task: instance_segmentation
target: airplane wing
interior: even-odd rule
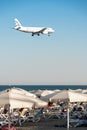
[[[42,28],[42,29],[36,32],[37,33],[42,33],[48,28]]]

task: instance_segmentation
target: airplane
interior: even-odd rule
[[[26,27],[22,26],[20,22],[19,22],[17,18],[16,18],[14,19],[16,27],[15,25],[14,29],[16,30],[23,31],[21,32],[31,33],[33,37],[35,35],[41,36],[39,35],[41,34],[48,34],[46,35],[51,36],[49,35],[55,31],[51,28],[45,27]]]

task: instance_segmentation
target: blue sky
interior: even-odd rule
[[[87,85],[87,0],[0,0],[0,56],[0,84],[30,84],[28,85],[34,84],[32,85],[38,84],[42,85],[46,84],[53,85],[53,84],[57,85],[61,85],[67,84],[72,85],[74,84]],[[40,37],[36,36],[32,37],[31,34],[20,32],[13,29],[11,28],[15,26],[14,22],[14,18],[18,18],[22,25],[27,26],[38,26],[51,27],[56,31],[49,37],[46,35],[41,35]]]

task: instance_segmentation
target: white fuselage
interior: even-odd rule
[[[42,32],[40,32],[41,30],[45,28],[46,27],[25,27],[21,26],[21,27],[17,29],[17,30],[28,33],[36,33],[49,34],[54,32],[55,31],[51,28],[47,28]]]
[[[43,28],[37,27],[39,28],[35,27],[22,27],[18,30],[25,32],[32,33],[32,32],[36,32],[42,29]]]

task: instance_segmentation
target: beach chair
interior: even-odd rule
[[[80,120],[73,126],[75,127],[86,126],[87,128],[87,118],[86,120],[82,119],[84,120]]]
[[[2,114],[1,112],[0,117],[0,126],[8,125],[9,123],[8,114]]]
[[[45,114],[44,116],[43,111],[44,108],[40,108],[34,116],[33,118],[33,122],[39,122],[43,116],[45,119]]]

